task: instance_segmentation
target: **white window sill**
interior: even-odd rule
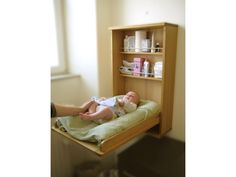
[[[51,81],[52,81],[58,80],[69,79],[77,77],[81,77],[80,76],[79,74],[65,74],[63,75],[59,75],[51,76]]]

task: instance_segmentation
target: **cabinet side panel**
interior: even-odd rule
[[[124,39],[122,30],[120,31],[114,30],[116,31],[112,31],[112,70],[113,76],[112,80],[113,84],[113,95],[119,95],[124,94],[124,87],[125,89],[124,82],[124,78],[121,77],[119,72],[119,68],[122,64],[122,60],[123,60],[121,53],[120,53],[122,49],[123,43],[123,39]]]
[[[167,26],[166,28],[165,26],[164,39],[164,55],[165,55],[163,72],[164,72],[163,78],[163,82],[162,103],[162,113],[160,131],[160,135],[162,135],[168,131],[172,128],[172,124],[173,106],[174,93],[175,75],[176,52],[177,38],[177,32],[178,28],[173,26]]]

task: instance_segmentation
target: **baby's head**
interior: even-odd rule
[[[140,100],[140,98],[137,92],[131,91],[130,91],[123,97],[123,101],[128,102],[126,101],[131,102],[132,102],[136,104],[137,106]]]

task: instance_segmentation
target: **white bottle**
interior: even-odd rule
[[[149,65],[150,65],[148,61],[146,59],[144,62],[144,77],[148,77],[149,73],[148,75],[149,71]]]
[[[162,66],[163,66],[162,62],[156,62],[154,66],[154,77],[157,78],[162,78]]]
[[[154,36],[154,31],[152,34],[151,47],[151,53],[155,53],[155,46],[154,45],[155,41]]]
[[[128,46],[128,35],[126,35],[124,41],[124,52],[128,52],[129,51]]]

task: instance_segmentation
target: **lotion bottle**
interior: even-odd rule
[[[148,75],[149,71],[149,66],[150,64],[147,60],[147,58],[144,62],[144,77],[148,77],[149,73]]]
[[[155,44],[154,37],[154,31],[152,34],[151,47],[151,53],[155,53],[155,47],[154,42]]]
[[[129,51],[128,40],[128,35],[126,35],[124,39],[124,52],[128,52]]]

